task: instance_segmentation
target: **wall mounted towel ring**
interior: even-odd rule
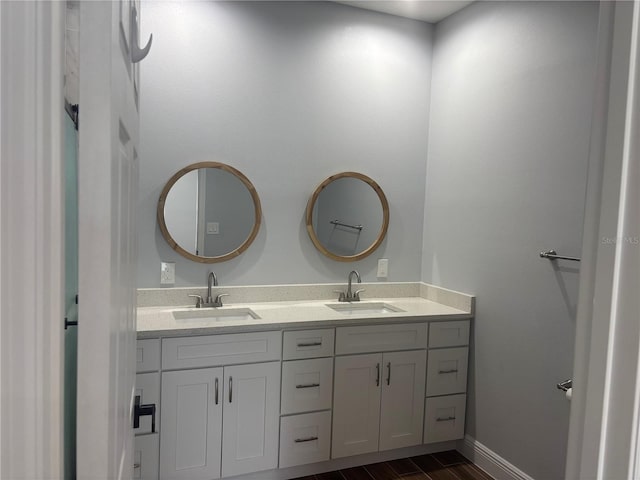
[[[149,53],[152,43],[153,35],[150,35],[149,41],[145,47],[141,49],[139,46],[139,35],[138,14],[135,5],[131,9],[130,33],[131,51],[131,59],[132,63],[137,63],[144,59]]]

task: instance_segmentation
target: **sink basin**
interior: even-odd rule
[[[255,319],[259,319],[260,317],[250,309],[246,308],[214,309],[216,308],[202,308],[204,309],[192,310],[173,311],[173,315],[176,320],[193,321],[200,321],[204,322],[211,321],[239,321]]]
[[[386,303],[380,302],[354,302],[352,303],[347,302],[343,303],[326,304],[326,306],[342,314],[349,315],[358,314],[356,315],[373,314],[384,314],[389,313],[404,312],[404,310]]]

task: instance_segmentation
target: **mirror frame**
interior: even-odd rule
[[[371,178],[363,174],[356,172],[343,172],[331,176],[324,180],[315,190],[307,203],[306,214],[306,227],[310,238],[316,249],[326,256],[334,260],[344,262],[350,262],[362,259],[373,253],[380,245],[384,239],[388,230],[389,222],[389,205],[386,197],[380,186]],[[355,178],[363,181],[371,186],[377,195],[381,203],[382,208],[383,218],[381,229],[374,243],[363,251],[355,255],[343,256],[345,255],[338,255],[328,250],[325,246],[321,244],[313,228],[313,210],[316,202],[320,194],[331,182],[343,178]]]
[[[171,177],[164,187],[158,200],[157,215],[158,224],[164,238],[171,248],[183,256],[193,261],[201,263],[216,263],[226,261],[236,257],[243,253],[250,246],[257,236],[261,223],[262,213],[260,199],[254,186],[250,180],[240,171],[226,164],[217,162],[200,162],[189,165],[180,170]],[[173,185],[183,176],[191,171],[200,169],[201,168],[213,168],[225,171],[233,175],[241,181],[250,193],[254,204],[254,209],[255,219],[253,228],[245,241],[239,246],[230,252],[223,255],[208,257],[193,254],[180,246],[172,237],[167,228],[164,216],[164,208],[168,194]]]

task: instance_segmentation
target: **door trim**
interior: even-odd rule
[[[0,478],[61,478],[63,474],[63,453],[64,269],[64,181],[63,130],[64,102],[63,98],[64,20],[65,5],[61,2],[0,2],[0,155],[3,159],[0,163],[0,277],[0,422],[2,429],[0,440]]]

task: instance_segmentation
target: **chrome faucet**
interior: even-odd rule
[[[361,279],[360,274],[354,270],[349,273],[348,278],[348,286],[346,292],[340,292],[339,301],[343,302],[347,302],[360,301],[359,293],[365,290],[363,289],[359,289],[352,293],[352,285],[353,277],[356,276],[357,283],[361,283]]]
[[[208,276],[207,296],[206,301],[207,304],[213,303],[212,294],[212,285],[214,286],[218,286],[218,281],[215,272],[211,271]]]
[[[212,293],[212,286],[218,286],[218,281],[215,272],[211,271],[208,276],[207,293],[206,301],[201,295],[189,295],[187,296],[196,298],[196,308],[215,307],[223,307],[222,297],[230,295],[225,293],[216,295],[214,300]]]

